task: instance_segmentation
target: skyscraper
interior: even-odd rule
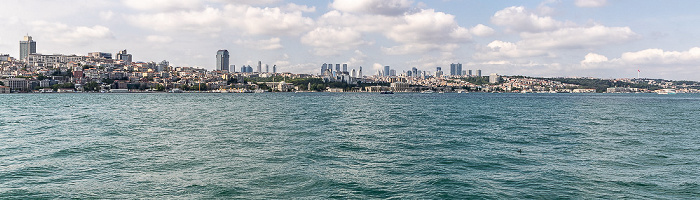
[[[269,66],[267,63],[265,67],[267,67],[265,69],[265,73],[269,73]]]
[[[451,75],[455,76],[462,75],[462,64],[460,63],[454,64],[456,63],[452,63],[450,66],[450,75]]]
[[[412,73],[413,77],[418,77],[419,75],[418,71],[416,67],[413,67],[412,69]]]
[[[344,72],[348,72],[347,67],[349,66],[347,64],[343,64],[342,67],[342,71]]]
[[[362,67],[361,66],[359,67],[358,76],[356,77],[361,78],[363,77],[362,71]]]
[[[341,64],[336,64],[336,73],[340,73],[341,71]]]
[[[230,65],[229,68],[230,72],[236,72],[236,70],[235,65]]]
[[[467,74],[468,76],[472,76],[472,70],[468,70]]]
[[[327,69],[327,65],[328,64],[324,63],[321,68],[321,75],[323,75]]]
[[[386,76],[390,76],[390,66],[385,66],[384,69],[383,73],[385,77]]]
[[[356,78],[357,77],[357,73],[355,69],[352,69],[351,74],[350,72],[351,76],[351,77]]]
[[[442,67],[436,67],[436,71],[442,71],[441,68]]]
[[[277,72],[277,70],[276,65],[273,65],[273,74],[276,74]]]
[[[229,69],[229,52],[226,50],[219,50],[217,51],[216,60],[216,70],[220,71],[224,70],[228,71]]]
[[[23,60],[27,59],[30,54],[36,53],[36,42],[32,40],[32,37],[30,36],[24,36],[24,38],[21,42],[20,40],[20,55],[19,59]]]
[[[261,61],[258,62],[257,71],[258,73],[262,73],[262,66]]]
[[[481,77],[481,70],[477,70],[476,72],[476,76]]]

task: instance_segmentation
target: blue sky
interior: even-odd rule
[[[298,73],[317,73],[322,63],[348,63],[351,69],[363,66],[365,75],[373,75],[380,66],[388,65],[400,72],[414,67],[433,72],[437,66],[445,67],[454,62],[464,63],[464,69],[481,69],[485,74],[496,73],[508,75],[625,78],[635,77],[640,69],[642,77],[700,81],[700,50],[698,25],[700,1],[685,1],[581,0],[508,1],[444,0],[429,1],[409,0],[338,0],[316,1],[248,0],[73,0],[58,1],[38,0],[7,0],[0,16],[0,53],[17,57],[20,39],[26,34],[33,36],[39,53],[50,54],[56,53],[85,55],[89,52],[100,51],[114,53],[125,48],[139,61],[170,61],[173,66],[190,66],[213,69],[217,49],[228,49],[231,53],[231,63],[238,67],[244,64],[254,65],[259,60],[266,64],[277,65],[280,71]]]

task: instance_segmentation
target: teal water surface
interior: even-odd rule
[[[405,199],[536,199],[571,198],[692,199],[700,196],[700,95],[606,94],[402,94],[387,95],[360,93],[265,93],[261,94],[16,94],[0,95],[0,198],[19,199],[37,198],[202,199],[226,199],[235,198],[258,199],[321,198],[361,199],[374,198]]]

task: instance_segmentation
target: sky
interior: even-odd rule
[[[91,52],[115,53],[126,48],[136,61],[170,61],[171,65],[214,69],[216,50],[227,49],[231,54],[230,64],[255,66],[259,60],[264,64],[277,65],[280,72],[305,73],[319,73],[322,63],[347,63],[352,70],[362,66],[364,75],[373,75],[386,64],[400,73],[413,67],[434,73],[436,66],[449,70],[449,63],[463,63],[463,69],[482,70],[482,74],[520,75],[542,77],[635,78],[638,74],[643,78],[653,78],[700,81],[700,11],[700,1],[686,0],[672,1],[604,0],[548,0],[540,1],[518,0],[337,0],[313,1],[289,0],[5,0],[0,15],[0,53],[18,57],[20,40],[28,33],[37,43],[37,53],[86,55]]]

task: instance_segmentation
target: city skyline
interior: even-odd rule
[[[0,13],[0,26],[4,27],[0,35],[0,53],[19,58],[20,47],[17,43],[29,34],[36,43],[36,53],[86,55],[90,52],[116,53],[127,48],[134,62],[168,60],[173,66],[189,66],[215,70],[217,61],[210,55],[217,50],[226,49],[231,52],[230,64],[255,66],[261,60],[274,69],[281,67],[284,72],[317,74],[320,65],[327,62],[348,64],[348,70],[363,67],[371,72],[390,66],[398,73],[416,68],[421,71],[434,72],[437,66],[448,70],[451,63],[463,63],[463,69],[482,69],[486,75],[492,73],[548,77],[569,76],[612,78],[633,78],[640,70],[642,78],[658,78],[678,80],[700,80],[700,75],[694,72],[700,68],[700,44],[694,43],[694,19],[700,18],[693,10],[700,3],[692,1],[675,4],[661,4],[664,2],[634,2],[601,0],[500,2],[463,1],[357,0],[336,0],[328,2],[284,1],[279,0],[259,1],[184,0],[174,1],[148,0],[124,0],[120,1],[93,1],[89,4],[77,2],[13,1],[6,3],[6,12]]]

